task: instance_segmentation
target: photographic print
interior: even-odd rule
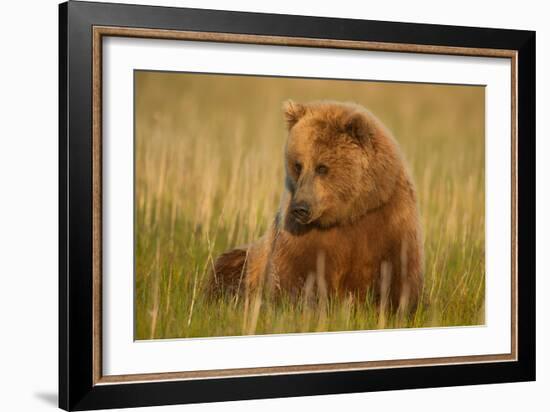
[[[135,336],[137,340],[326,332],[404,328],[428,328],[485,324],[485,87],[478,86],[214,74],[136,70],[134,74],[135,175],[134,180]]]

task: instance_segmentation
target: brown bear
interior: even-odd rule
[[[382,310],[388,305],[403,313],[416,306],[423,286],[423,245],[415,188],[398,146],[391,134],[374,115],[361,106],[355,104],[324,101],[301,104],[287,101],[283,107],[289,133],[285,151],[286,178],[284,194],[277,214],[268,232],[253,244],[224,253],[216,259],[214,266],[215,287],[235,292],[237,288],[250,294],[260,289],[286,292],[292,295],[300,294],[311,273],[328,294],[363,295],[370,289],[378,299]]]

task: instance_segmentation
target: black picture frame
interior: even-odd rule
[[[64,410],[83,410],[314,395],[526,381],[535,380],[535,39],[535,31],[526,31],[296,16],[69,1],[59,6],[59,404]],[[92,30],[93,26],[106,26],[312,38],[490,49],[504,49],[517,51],[517,170],[518,174],[517,223],[518,262],[517,295],[517,361],[410,367],[312,373],[302,373],[175,381],[95,385],[93,378],[93,283],[92,270],[93,248],[92,211]]]

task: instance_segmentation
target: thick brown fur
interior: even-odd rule
[[[289,134],[285,151],[286,180],[281,204],[275,220],[266,234],[251,246],[224,253],[216,261],[214,267],[216,283],[231,291],[236,291],[241,283],[247,294],[263,289],[299,294],[309,276],[315,273],[317,280],[321,275],[329,294],[364,294],[371,289],[378,298],[383,311],[387,305],[404,312],[416,306],[423,286],[423,246],[415,188],[396,141],[378,119],[363,107],[352,104],[325,101],[300,104],[289,101],[283,106]],[[296,205],[307,205],[308,215],[295,215]]]

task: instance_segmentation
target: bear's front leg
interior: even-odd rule
[[[395,300],[397,304],[399,317],[402,318],[414,311],[418,303],[422,289],[423,284],[422,261],[422,256],[421,247],[415,235],[402,240],[400,251],[400,260],[399,265],[400,271],[399,275],[395,280],[395,289],[399,294]]]
[[[386,323],[386,317],[387,309],[390,298],[390,291],[392,283],[392,264],[388,261],[382,261],[380,269],[379,292],[379,309],[378,328],[383,329]]]

